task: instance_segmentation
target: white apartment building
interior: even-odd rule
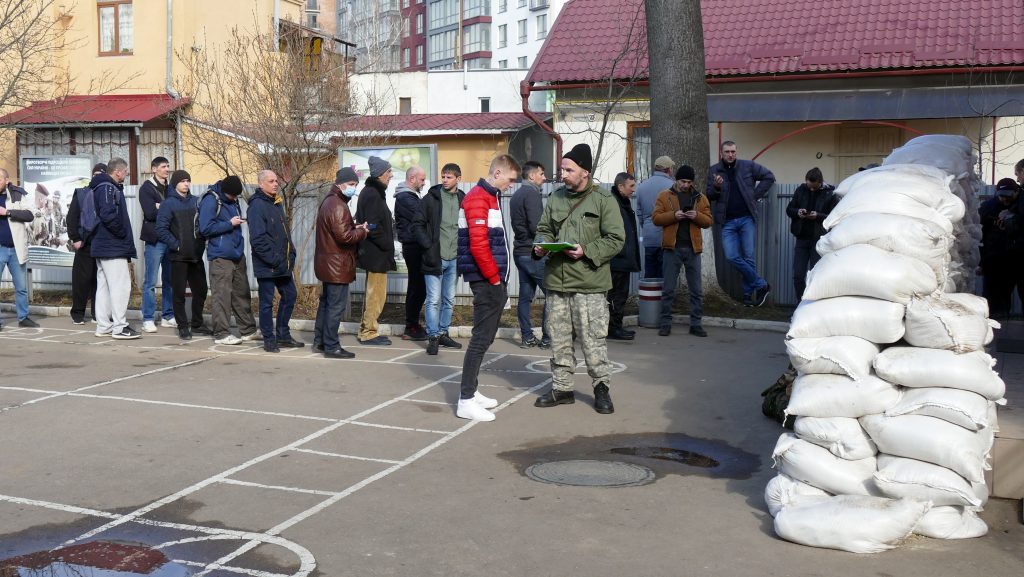
[[[526,69],[531,66],[557,16],[567,0],[492,0],[492,45],[491,68],[511,68]]]

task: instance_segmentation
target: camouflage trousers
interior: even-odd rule
[[[577,364],[573,336],[580,341],[588,372],[594,386],[602,383],[608,386],[611,367],[608,357],[606,341],[609,318],[609,311],[605,293],[571,293],[548,291],[546,297],[549,309],[546,330],[551,336],[553,390],[570,391],[574,388],[574,372]]]

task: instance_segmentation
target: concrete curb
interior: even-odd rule
[[[704,317],[703,322],[704,326],[785,333],[789,331],[789,322],[719,317]],[[30,305],[29,310],[31,315],[51,317],[62,316],[70,316],[70,307]],[[313,332],[315,324],[315,320],[294,319],[288,324],[292,330]],[[405,328],[402,324],[380,324],[378,333],[388,336],[400,336]],[[452,337],[463,338],[471,338],[472,326],[449,327],[449,333]],[[506,339],[515,339],[519,337],[519,329],[514,327],[503,327],[498,329],[497,338]],[[359,330],[359,322],[342,322],[341,327],[341,334],[357,334]],[[142,321],[141,311],[137,309],[129,309],[126,314],[127,320]],[[686,315],[674,315],[673,324],[689,325],[689,317]],[[624,326],[638,326],[637,314],[624,317]],[[9,312],[15,311],[15,304],[1,303],[0,311]],[[535,331],[537,338],[541,336],[538,327]],[[210,315],[206,314],[205,319],[210,321]]]

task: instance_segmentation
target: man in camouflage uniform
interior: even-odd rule
[[[608,359],[606,341],[609,317],[606,293],[612,286],[609,261],[622,250],[625,238],[624,226],[618,205],[611,193],[602,189],[591,180],[592,162],[591,150],[587,144],[579,144],[563,157],[560,168],[564,186],[551,193],[537,228],[537,234],[546,242],[565,242],[574,246],[551,254],[545,267],[544,282],[549,307],[547,332],[552,336],[552,389],[536,400],[535,407],[548,407],[574,403],[573,376],[576,363],[573,335],[580,340],[589,374],[594,387],[594,408],[598,413],[607,414],[615,411],[608,391],[611,363]],[[549,252],[537,245],[533,254],[537,260]]]

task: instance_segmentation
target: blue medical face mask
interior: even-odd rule
[[[344,185],[339,185],[341,194],[347,198],[351,198],[355,193],[355,187],[351,187],[343,184]]]

